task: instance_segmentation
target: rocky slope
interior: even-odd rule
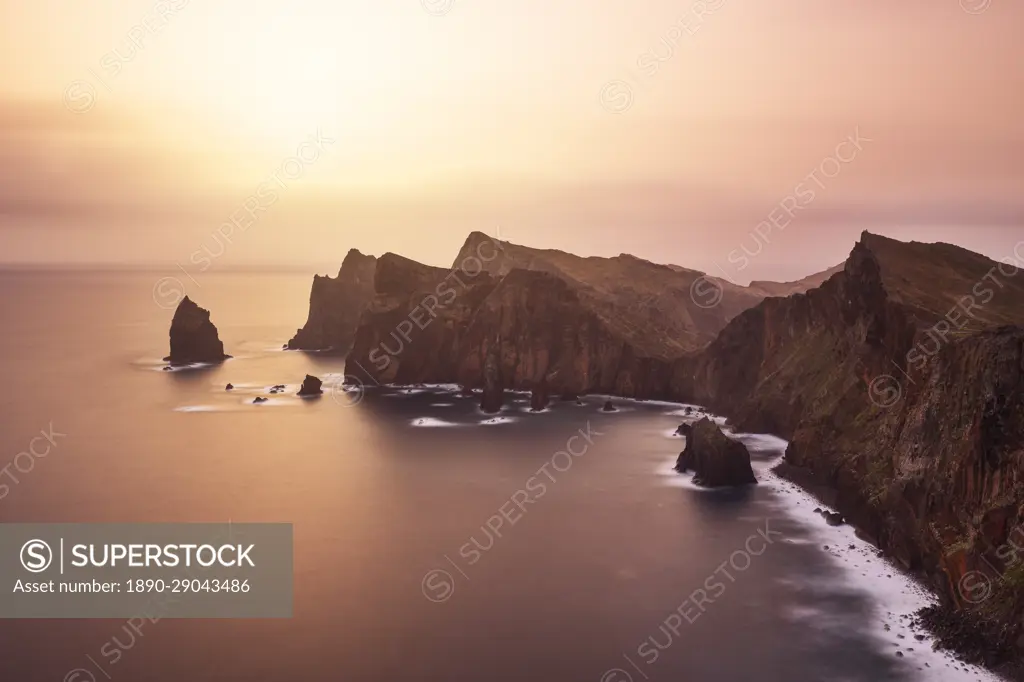
[[[770,298],[735,318],[693,364],[692,373],[677,371],[674,388],[731,416],[741,428],[772,431],[790,439],[786,466],[804,470],[836,492],[836,505],[844,515],[904,565],[921,573],[947,604],[1001,624],[1019,638],[1024,610],[1024,562],[1014,547],[1024,548],[1024,534],[1018,526],[1024,509],[1024,395],[1024,303],[1024,272],[951,245],[906,244],[865,233],[843,268],[818,289],[785,299]]]
[[[352,248],[346,256],[336,278],[315,275],[310,296],[308,320],[305,324],[287,344],[288,349],[303,350],[333,351],[345,354],[350,348],[362,313],[374,294],[373,282],[377,259]]]
[[[822,272],[817,273],[793,282],[752,281],[748,288],[761,293],[765,297],[787,297],[794,294],[803,293],[818,287],[834,275],[844,269],[845,264],[841,264]]]
[[[382,383],[455,382],[487,390],[490,410],[500,404],[501,391],[512,388],[564,396],[592,392],[702,403],[728,416],[743,430],[774,432],[790,440],[785,465],[790,473],[832,489],[838,510],[889,553],[924,576],[949,605],[996,624],[1002,642],[1016,642],[1024,630],[1024,530],[1024,487],[1024,327],[1024,272],[951,245],[904,243],[865,233],[843,265],[812,290],[799,291],[825,275],[786,285],[757,283],[738,299],[696,271],[656,265],[627,256],[601,260],[516,246],[473,233],[451,269],[432,268],[389,254],[376,265],[373,298],[361,320],[346,370],[362,380]],[[773,289],[791,296],[766,298],[749,307],[752,300]]]
[[[169,333],[170,353],[164,360],[174,365],[183,365],[195,363],[218,363],[230,357],[224,353],[224,346],[219,338],[217,329],[210,320],[210,312],[200,307],[187,296],[180,301],[173,317]]]
[[[432,268],[389,253],[380,259],[376,272],[374,297],[360,323],[347,368],[348,374],[376,383],[458,382],[475,387],[487,385],[530,390],[545,382],[551,394],[598,392],[648,398],[668,396],[675,361],[707,344],[732,317],[761,300],[762,294],[734,285],[721,286],[697,271],[653,264],[625,254],[614,258],[583,258],[559,251],[534,249],[496,240],[476,231],[469,236],[450,270]]]
[[[453,264],[455,269],[465,266],[470,271],[477,267],[478,260],[483,270],[500,279],[515,269],[547,273],[562,280],[576,293],[581,306],[601,319],[610,332],[626,341],[640,353],[656,358],[669,359],[697,350],[711,341],[730,319],[759,302],[765,295],[762,290],[743,287],[708,276],[701,272],[675,266],[660,265],[626,254],[612,258],[582,257],[556,250],[537,249],[495,240],[483,233],[473,232],[468,238]]]

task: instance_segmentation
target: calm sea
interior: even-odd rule
[[[682,442],[671,434],[680,421],[679,406],[619,401],[619,413],[602,414],[600,397],[531,415],[522,396],[494,423],[448,390],[371,390],[362,395],[330,392],[318,401],[300,401],[292,395],[306,372],[335,383],[343,369],[339,360],[279,350],[305,319],[311,277],[291,274],[208,274],[187,293],[210,310],[233,360],[211,370],[160,372],[171,314],[158,273],[0,272],[0,363],[3,380],[0,467],[8,465],[42,429],[63,434],[47,457],[23,461],[0,504],[2,522],[288,522],[294,524],[294,618],[287,620],[160,620],[135,633],[121,621],[0,621],[0,679],[13,681],[244,682],[547,681],[555,682],[912,680],[979,678],[917,640],[902,618],[925,600],[847,528],[829,529],[811,510],[815,504],[766,470],[785,445],[776,439],[749,435],[762,484],[742,492],[700,492],[669,470]],[[290,388],[263,406],[250,401],[276,383]]]

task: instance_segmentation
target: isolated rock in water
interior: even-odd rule
[[[219,339],[217,329],[210,320],[210,312],[198,306],[186,296],[179,304],[172,320],[170,331],[170,355],[164,359],[174,365],[197,363],[218,363],[230,357],[224,353],[223,343]]]
[[[229,383],[226,386],[225,390],[230,391],[234,389],[234,388],[233,384]]]
[[[752,470],[749,452],[743,444],[727,437],[712,420],[705,418],[694,424],[688,436],[686,447],[677,460],[676,470],[683,473],[691,469],[695,472],[693,480],[696,484],[708,487],[737,486],[758,483]]]
[[[263,403],[268,401],[268,399],[264,397],[258,397],[253,400],[253,404],[258,404]]]
[[[531,411],[535,412],[539,412],[543,410],[547,407],[549,400],[548,390],[546,383],[542,381],[533,388],[531,395]]]
[[[617,410],[612,401],[608,400],[605,403],[601,411],[608,412],[616,412]]]
[[[299,396],[316,396],[322,394],[322,382],[319,378],[307,374],[302,384],[298,393]]]
[[[684,413],[684,414],[689,415],[693,413],[693,409],[689,406],[685,408]]]

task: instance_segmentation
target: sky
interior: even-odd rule
[[[724,275],[735,281],[795,279],[842,261],[863,228],[904,239],[952,242],[1001,259],[1024,237],[1024,4],[1014,0],[905,0],[892,6],[848,0],[518,0],[512,4],[471,0],[219,0],[215,3],[195,0],[0,0],[0,264],[175,265],[189,269],[273,265],[334,271],[350,247],[377,254],[390,250],[432,264],[449,264],[469,231],[481,230],[522,244],[608,257],[624,252]],[[753,255],[738,267],[737,249]]]

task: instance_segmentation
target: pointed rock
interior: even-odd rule
[[[307,374],[303,382],[297,395],[305,397],[318,396],[323,393],[322,386],[322,382],[319,378]]]
[[[173,317],[170,329],[170,355],[163,359],[174,365],[197,363],[218,363],[230,357],[224,353],[224,347],[219,338],[217,329],[210,320],[210,312],[198,306],[187,295],[179,304]]]

